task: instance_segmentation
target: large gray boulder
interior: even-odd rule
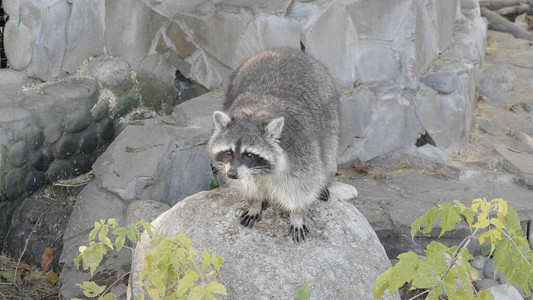
[[[182,201],[156,219],[153,223],[156,233],[164,232],[168,237],[177,233],[185,233],[196,249],[209,248],[226,260],[220,274],[227,289],[228,299],[292,299],[299,288],[306,282],[310,286],[312,299],[372,299],[371,287],[378,275],[390,267],[390,263],[375,233],[361,213],[352,205],[340,199],[344,193],[343,184],[339,183],[331,186],[332,196],[328,202],[317,202],[307,214],[307,223],[311,231],[306,241],[298,244],[293,242],[288,235],[288,215],[275,208],[267,208],[261,221],[252,229],[242,226],[238,217],[246,207],[246,201],[233,191],[221,188],[216,190],[198,193]],[[145,255],[149,249],[149,240],[145,235],[137,246],[134,255],[132,282],[137,282],[140,269]],[[135,286],[133,292],[133,298],[137,297],[142,288]],[[332,286],[341,289],[353,289],[339,293]],[[397,295],[383,299],[400,299]]]

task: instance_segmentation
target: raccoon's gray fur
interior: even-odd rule
[[[338,144],[339,119],[338,114],[339,96],[333,81],[324,66],[309,56],[295,49],[283,48],[276,48],[262,52],[245,62],[234,74],[226,95],[223,112],[218,111],[213,114],[214,131],[208,145],[208,150],[215,170],[228,177],[230,184],[239,188],[250,201],[250,209],[241,216],[241,225],[252,227],[261,217],[262,212],[270,202],[290,212],[290,233],[294,241],[304,240],[308,230],[303,218],[308,207],[319,198],[326,200],[329,195],[327,185],[336,171],[336,156]]]

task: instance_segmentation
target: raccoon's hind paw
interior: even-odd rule
[[[326,186],[320,193],[318,199],[324,201],[328,201],[330,197],[330,192],[328,187]]]
[[[302,226],[297,226],[291,225],[290,228],[289,233],[292,237],[292,239],[293,241],[298,243],[301,241],[305,241],[305,236],[310,232],[305,224],[300,225]]]

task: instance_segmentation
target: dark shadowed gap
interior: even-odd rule
[[[426,145],[424,144],[429,144],[435,146],[436,146],[435,142],[434,141],[427,131],[419,137],[415,143],[416,147],[420,147]]]
[[[0,1],[0,68],[6,68],[7,66],[7,59],[5,54],[4,43],[4,33],[5,25],[7,21],[8,17],[5,13],[2,6],[2,4]]]

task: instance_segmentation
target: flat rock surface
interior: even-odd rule
[[[337,186],[331,190],[331,199],[327,202],[317,201],[307,214],[307,224],[311,232],[304,243],[294,243],[288,235],[289,221],[288,214],[271,207],[264,212],[262,220],[253,228],[246,228],[240,224],[239,218],[246,206],[246,201],[230,190],[222,189],[199,193],[180,202],[156,219],[153,223],[156,232],[164,232],[168,235],[183,233],[187,235],[196,249],[209,248],[226,260],[220,274],[226,286],[228,294],[227,299],[292,299],[299,288],[306,282],[311,288],[312,298],[317,299],[372,299],[371,287],[378,275],[390,266],[384,250],[374,232],[365,219],[353,205],[338,198],[337,191],[343,190]],[[137,245],[134,260],[134,270],[139,268],[150,242],[146,238]],[[338,293],[333,287],[349,290]],[[399,299],[397,295],[382,299]]]

